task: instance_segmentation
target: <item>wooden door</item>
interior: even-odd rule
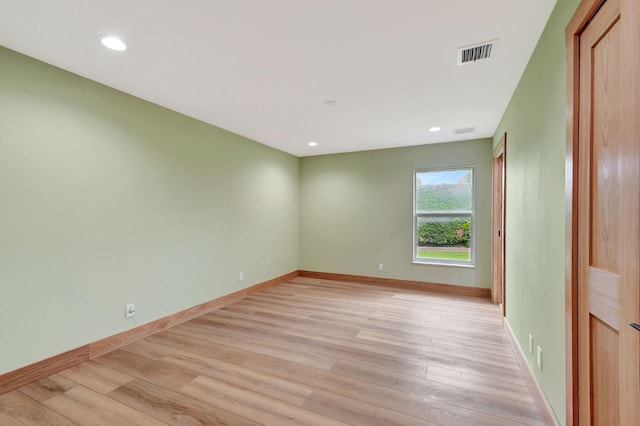
[[[629,326],[628,322],[640,322],[640,126],[639,90],[640,69],[639,42],[640,9],[638,0],[607,0],[603,2],[586,0],[576,13],[585,12],[587,5],[592,15],[584,19],[575,50],[574,65],[578,67],[576,91],[578,101],[577,116],[576,233],[571,237],[576,239],[577,307],[577,417],[579,425],[640,425],[640,333]]]
[[[493,200],[492,251],[492,301],[496,304],[501,304],[502,308],[503,316],[506,315],[505,280],[505,215],[506,171],[506,132],[494,150],[493,157],[493,185],[492,196]]]

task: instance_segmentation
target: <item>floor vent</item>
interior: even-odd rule
[[[493,41],[485,42],[465,47],[459,48],[457,51],[457,62],[458,66],[476,62],[482,60],[489,59],[495,52],[498,39]]]

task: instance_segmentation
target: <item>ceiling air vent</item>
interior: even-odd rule
[[[475,127],[465,127],[467,128],[462,128],[454,129],[453,133],[457,135],[462,134],[471,133],[475,131]]]
[[[457,51],[457,62],[458,66],[476,62],[480,60],[484,60],[490,58],[495,52],[498,39],[491,41],[477,44],[460,48]]]

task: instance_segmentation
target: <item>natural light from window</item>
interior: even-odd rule
[[[414,262],[460,265],[472,265],[474,257],[473,248],[473,219],[474,213],[473,204],[473,167],[464,168],[421,170],[415,172],[414,207]]]

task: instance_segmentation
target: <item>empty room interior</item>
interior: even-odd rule
[[[619,368],[595,343],[582,361],[581,300],[571,289],[581,285],[579,223],[582,192],[573,144],[571,104],[574,75],[569,29],[585,27],[615,4],[622,43],[639,41],[627,15],[640,16],[639,7],[629,0],[351,1],[90,1],[0,0],[0,425],[155,424],[561,425],[588,424],[635,424],[623,398],[637,390],[638,357],[626,357],[640,335],[625,324],[639,322],[631,301],[587,330],[591,342],[619,342],[620,360],[636,365],[613,393],[599,390],[600,365]],[[615,121],[638,141],[635,119]],[[622,83],[628,93],[638,93],[637,75]],[[583,379],[579,362],[591,362],[593,375]],[[596,318],[599,300],[591,293],[589,317]],[[621,291],[618,299],[638,302],[638,293]],[[623,229],[632,234],[638,230],[632,215]],[[604,271],[606,262],[594,258],[591,270]],[[620,281],[636,271],[621,266]],[[639,66],[630,60],[620,55],[621,66]],[[582,397],[585,379],[594,387]],[[594,165],[607,151],[594,151]],[[637,163],[636,150],[625,155]]]

